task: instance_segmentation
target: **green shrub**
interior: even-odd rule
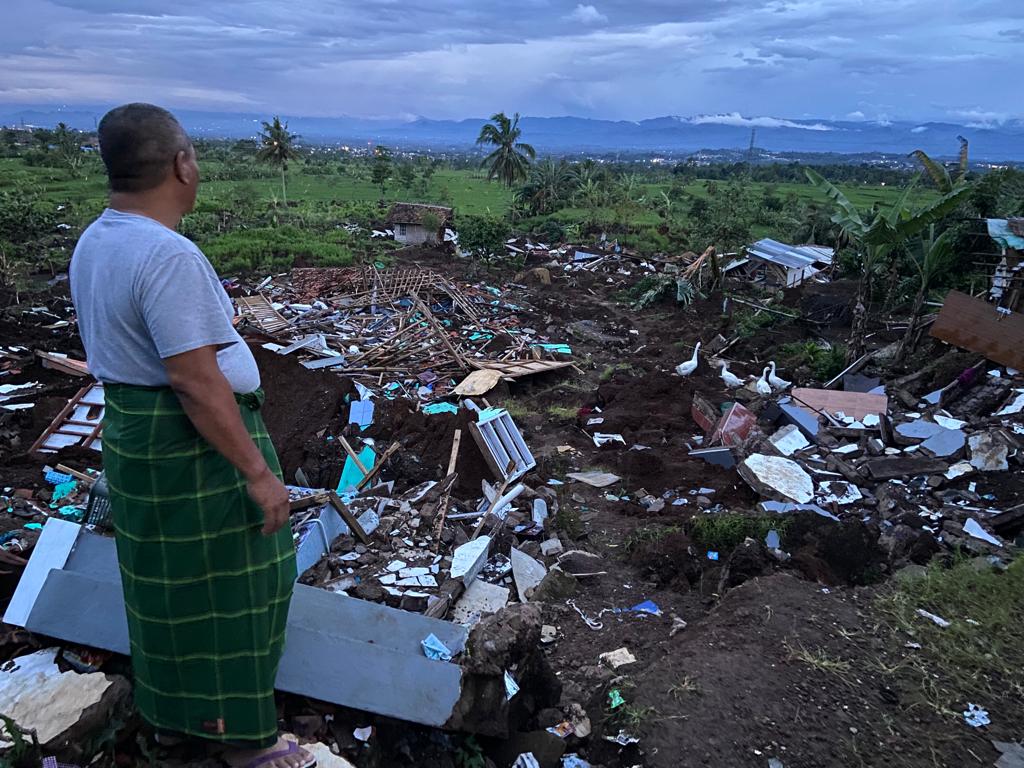
[[[507,222],[494,216],[480,215],[463,215],[458,218],[457,226],[460,247],[469,250],[481,249],[485,252],[500,255],[504,254],[504,244],[511,231]]]
[[[827,345],[814,341],[788,343],[784,345],[779,350],[782,366],[792,368],[806,366],[810,368],[816,379],[820,381],[828,381],[840,373],[846,366],[846,347],[838,344]]]

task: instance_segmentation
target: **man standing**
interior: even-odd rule
[[[128,620],[137,708],[163,739],[195,737],[221,743],[229,765],[269,768],[308,768],[316,763],[305,750],[278,737],[274,683],[281,654],[296,567],[288,520],[289,504],[277,459],[259,412],[262,401],[259,373],[251,352],[232,326],[233,308],[208,260],[192,242],[173,231],[194,205],[200,176],[194,149],[180,124],[168,111],[148,104],[129,104],[110,111],[99,124],[99,143],[110,186],[109,208],[83,232],[70,265],[71,291],[91,372],[104,383],[106,402],[103,449]]]

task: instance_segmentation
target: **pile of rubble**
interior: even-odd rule
[[[428,403],[450,394],[484,394],[496,381],[570,366],[572,362],[563,344],[554,343],[520,322],[520,308],[504,299],[501,290],[487,286],[458,285],[434,271],[416,268],[382,270],[375,267],[336,269],[297,269],[284,276],[267,278],[256,286],[251,295],[235,298],[243,323],[273,339],[263,346],[282,355],[299,354],[306,369],[331,371],[348,376],[366,389],[389,397],[402,396]],[[473,371],[481,372],[459,387],[460,380]]]
[[[1012,367],[969,368],[955,387],[930,393],[920,400],[899,389],[896,403],[891,402],[880,382],[848,375],[848,391],[798,388],[768,405],[760,414],[761,431],[751,419],[737,419],[734,409],[715,426],[726,447],[717,449],[733,455],[740,476],[763,498],[759,508],[765,512],[809,511],[837,520],[853,519],[876,522],[881,526],[882,542],[894,562],[925,562],[940,546],[1006,559],[1014,538],[1024,527],[1024,505],[1005,506],[995,494],[979,490],[991,473],[1004,473],[1024,461],[1024,377]],[[706,423],[707,403],[694,404],[695,418]],[[726,422],[731,417],[733,423],[747,426],[740,434]]]

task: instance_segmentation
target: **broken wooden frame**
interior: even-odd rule
[[[74,446],[101,451],[101,443],[102,421],[105,407],[104,391],[102,383],[95,382],[78,391],[30,448],[29,453],[55,453],[66,447]]]
[[[251,322],[267,333],[272,335],[288,327],[290,322],[274,309],[270,301],[262,294],[256,294],[252,296],[236,298],[235,303],[242,318]]]

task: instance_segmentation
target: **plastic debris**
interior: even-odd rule
[[[445,402],[438,403],[433,403],[422,407],[423,414],[434,415],[446,413],[457,414],[458,412],[458,407],[451,403]]]
[[[519,691],[520,687],[517,682],[507,670],[504,673],[504,682],[506,690],[506,696],[507,700],[511,700]]]
[[[622,647],[613,651],[603,653],[599,655],[599,660],[603,662],[614,669],[630,664],[636,663],[637,659],[626,647]]]
[[[428,637],[421,641],[421,645],[426,656],[432,660],[443,661],[447,662],[452,660],[453,656],[451,652],[443,642],[432,633]]]
[[[714,561],[719,561],[719,554],[717,551],[713,551],[709,550],[707,553],[707,559]]]
[[[612,710],[616,709],[626,703],[619,690],[620,689],[613,689],[608,693],[609,703],[609,708]]]
[[[973,703],[968,703],[968,708],[963,713],[964,718],[968,725],[975,728],[986,726],[991,723],[989,713],[984,709]]]
[[[916,613],[923,618],[929,619],[930,620],[940,627],[945,628],[951,627],[951,622],[937,615],[922,609],[917,609]]]
[[[605,740],[624,746],[639,743],[640,739],[624,730],[620,730],[618,734],[614,736],[604,736]]]
[[[973,537],[999,547],[1004,547],[1003,543],[983,529],[979,523],[973,518],[969,518],[964,524],[963,528],[964,532]]]

